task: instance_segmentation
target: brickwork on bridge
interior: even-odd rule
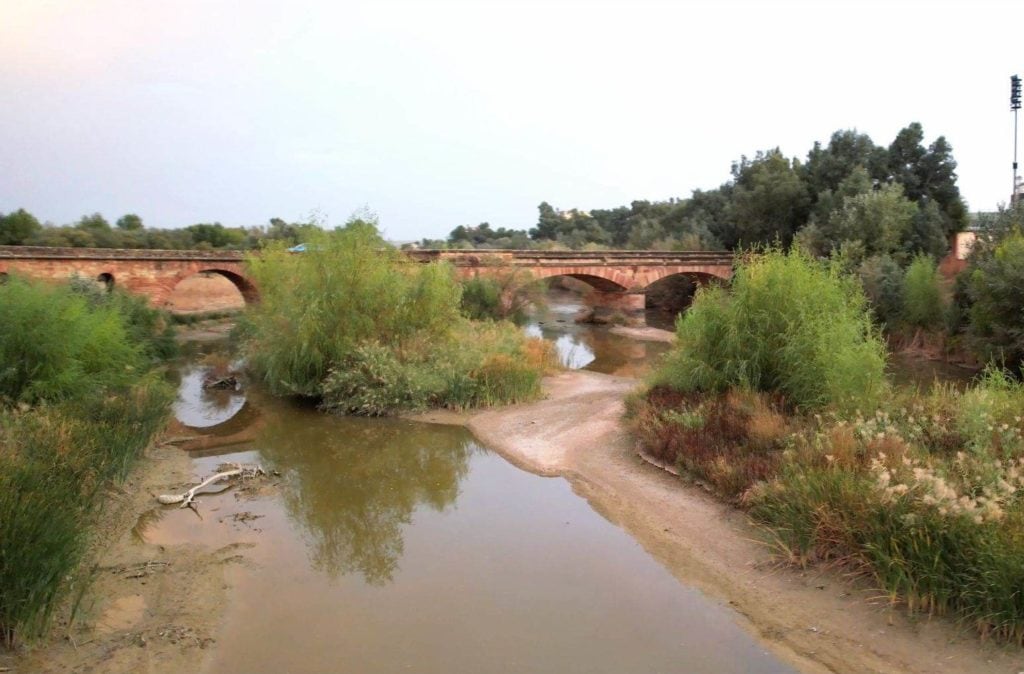
[[[205,272],[220,274],[235,284],[247,302],[256,301],[259,293],[245,274],[243,254],[233,251],[183,251],[59,248],[16,246],[0,246],[0,274],[20,274],[28,277],[52,280],[65,280],[76,275],[83,278],[108,280],[118,287],[146,296],[154,306],[164,307],[178,283],[192,275]]]
[[[526,269],[537,279],[568,275],[590,284],[595,290],[595,301],[616,308],[643,308],[643,293],[653,283],[676,274],[688,275],[703,284],[713,279],[728,280],[733,274],[733,255],[727,252],[602,251],[595,252],[550,251],[413,250],[406,253],[415,262],[448,261],[462,278],[472,277],[502,269]],[[236,251],[191,251],[101,249],[0,246],[0,273],[14,273],[44,279],[63,280],[75,275],[91,279],[104,278],[129,291],[146,295],[155,306],[164,306],[177,284],[192,275],[203,272],[220,274],[233,282],[248,302],[258,300],[258,290],[246,276],[243,253]]]

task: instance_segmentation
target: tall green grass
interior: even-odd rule
[[[132,302],[105,299],[94,301],[79,291],[65,286],[50,286],[14,279],[0,287],[0,356],[2,360],[0,414],[0,639],[7,645],[42,634],[77,573],[81,559],[90,539],[90,528],[109,482],[124,478],[136,456],[162,426],[174,394],[156,373],[150,373],[153,325],[145,323],[150,315]]]
[[[253,278],[261,289],[261,303],[249,308],[241,330],[251,366],[275,394],[316,397],[324,408],[352,414],[379,415],[432,406],[459,408],[524,400],[539,395],[541,375],[551,362],[551,355],[508,323],[478,324],[461,316],[463,291],[449,265],[413,263],[398,251],[384,245],[374,225],[361,220],[337,231],[317,236],[307,244],[307,253],[294,254],[273,246],[249,262]],[[484,291],[491,286],[480,284],[471,287]]]
[[[678,342],[655,375],[655,383],[681,391],[721,392],[733,386],[782,393],[790,404],[807,409],[837,406],[849,409],[874,405],[885,391],[885,348],[873,326],[864,295],[857,280],[842,273],[837,267],[822,264],[796,249],[789,253],[771,249],[739,263],[730,288],[710,287],[699,291],[689,311],[677,323]]]

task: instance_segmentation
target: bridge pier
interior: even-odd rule
[[[593,311],[590,319],[596,322],[607,322],[617,314],[622,314],[631,319],[636,319],[642,314],[645,308],[645,294],[641,292],[617,291],[600,291],[596,289],[586,294],[586,301]]]

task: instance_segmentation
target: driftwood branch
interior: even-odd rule
[[[219,481],[236,477],[249,478],[265,475],[263,468],[257,464],[235,464],[221,464],[219,472],[207,478],[184,493],[176,495],[164,494],[156,497],[159,503],[167,505],[180,503],[182,508],[189,507],[195,500],[196,492],[209,485]]]

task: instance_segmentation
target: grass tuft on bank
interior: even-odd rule
[[[326,409],[352,414],[377,416],[438,406],[458,409],[524,401],[539,396],[541,376],[555,363],[552,351],[543,341],[528,338],[508,322],[472,321],[463,316],[463,288],[449,265],[442,263],[418,264],[384,243],[373,223],[357,220],[334,232],[317,235],[307,244],[306,253],[296,254],[272,245],[248,261],[252,277],[261,289],[261,302],[248,309],[241,332],[251,367],[275,394],[313,397]],[[473,294],[495,289],[476,283]]]
[[[684,470],[764,524],[779,552],[795,564],[833,563],[868,577],[907,610],[954,617],[986,636],[1024,645],[1024,385],[994,367],[966,391],[938,385],[925,393],[888,388],[875,369],[867,377],[851,372],[851,363],[884,368],[884,354],[871,341],[876,338],[864,326],[868,310],[856,296],[856,284],[800,255],[771,252],[741,263],[734,289],[699,293],[692,312],[679,323],[680,341],[649,389],[627,400],[627,416],[645,452]],[[847,322],[846,328],[822,327],[822,307],[839,307],[825,317]],[[838,367],[827,363],[828,345],[845,365]],[[747,340],[749,354],[739,351],[741,333]],[[777,334],[749,328],[772,325]],[[740,316],[740,307],[753,311],[754,317]],[[809,355],[799,363],[797,346]]]
[[[67,285],[49,285],[12,278],[0,287],[0,406],[0,638],[7,646],[44,634],[54,612],[72,585],[82,581],[79,566],[90,540],[90,529],[109,483],[123,479],[139,453],[163,426],[174,393],[152,368],[165,346],[166,324],[158,313],[130,297],[94,294],[77,281]]]

